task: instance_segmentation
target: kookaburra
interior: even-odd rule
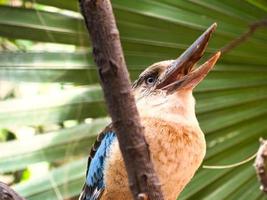
[[[141,118],[141,122],[145,129],[145,137],[148,144],[152,161],[157,175],[160,181],[162,190],[165,200],[175,200],[194,175],[203,160],[206,150],[205,139],[195,114],[195,100],[192,94],[193,89],[199,84],[213,67],[220,56],[220,52],[215,53],[209,60],[197,68],[194,67],[202,56],[205,50],[211,35],[217,24],[213,24],[179,57],[175,60],[170,60],[158,62],[150,66],[142,72],[137,80],[133,83],[132,88],[134,93],[139,114]],[[92,149],[89,157],[85,183],[82,192],[80,196],[80,200],[131,200],[132,196],[129,188],[127,175],[115,131],[110,123],[99,135]]]

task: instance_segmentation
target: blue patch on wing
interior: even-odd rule
[[[116,138],[116,134],[113,132],[107,132],[101,141],[101,142],[95,154],[90,163],[90,166],[88,166],[88,172],[86,178],[86,182],[87,186],[92,189],[92,194],[87,195],[90,196],[89,199],[95,199],[91,197],[95,195],[93,194],[98,192],[103,190],[105,186],[104,183],[103,177],[104,173],[103,174],[105,160],[110,149],[112,143]]]

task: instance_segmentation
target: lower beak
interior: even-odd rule
[[[192,89],[200,82],[201,82],[208,73],[213,67],[220,56],[220,52],[217,53],[210,58],[207,62],[202,65],[196,70],[192,71],[193,66],[198,62],[203,55],[207,46],[212,33],[216,30],[217,25],[218,24],[214,23],[178,58],[169,66],[164,74],[160,79],[156,86],[155,85],[156,89],[165,89],[171,92],[180,89],[187,89],[191,88]],[[179,77],[180,74],[184,77]]]

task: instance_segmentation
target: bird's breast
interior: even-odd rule
[[[170,122],[155,118],[146,117],[141,119],[145,129],[145,136],[148,143],[155,170],[160,180],[162,186],[162,190],[166,200],[175,200],[188,182],[189,182],[200,165],[204,157],[206,148],[204,136],[199,127],[193,126],[186,124]],[[106,189],[102,199],[107,200],[120,199],[125,200],[132,199],[131,194],[128,188],[128,181],[122,157],[120,152],[118,143],[116,142],[111,151],[105,166],[105,171],[104,178]]]

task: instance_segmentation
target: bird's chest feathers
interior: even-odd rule
[[[162,189],[167,199],[175,199],[183,188],[188,183],[203,160],[205,153],[205,143],[204,136],[199,127],[190,126],[182,124],[166,121],[161,119],[146,117],[142,117],[142,123],[145,128],[145,136],[149,146],[154,167],[162,185]],[[109,192],[119,195],[116,191],[121,191],[125,189],[126,193],[128,189],[127,175],[124,166],[123,160],[117,142],[110,154],[109,160],[106,166],[107,172],[105,178],[106,185]]]
[[[142,122],[146,129],[145,133],[147,141],[148,142],[152,157],[155,169],[162,185],[163,192],[167,198],[165,199],[176,199],[179,194],[185,186],[191,179],[196,171],[199,167],[205,155],[206,149],[205,141],[204,136],[202,132],[198,126],[191,126],[184,124],[175,123],[154,118],[145,118]]]
[[[150,148],[150,151],[153,152],[153,158],[163,165],[161,166],[166,166],[166,171],[171,173],[171,171],[176,170],[180,168],[186,167],[187,168],[192,166],[194,168],[198,167],[203,158],[205,154],[205,149],[206,149],[204,136],[202,132],[198,126],[191,126],[187,124],[174,123],[169,121],[164,121],[160,119],[152,118],[144,118],[143,123],[145,127],[145,135]]]

